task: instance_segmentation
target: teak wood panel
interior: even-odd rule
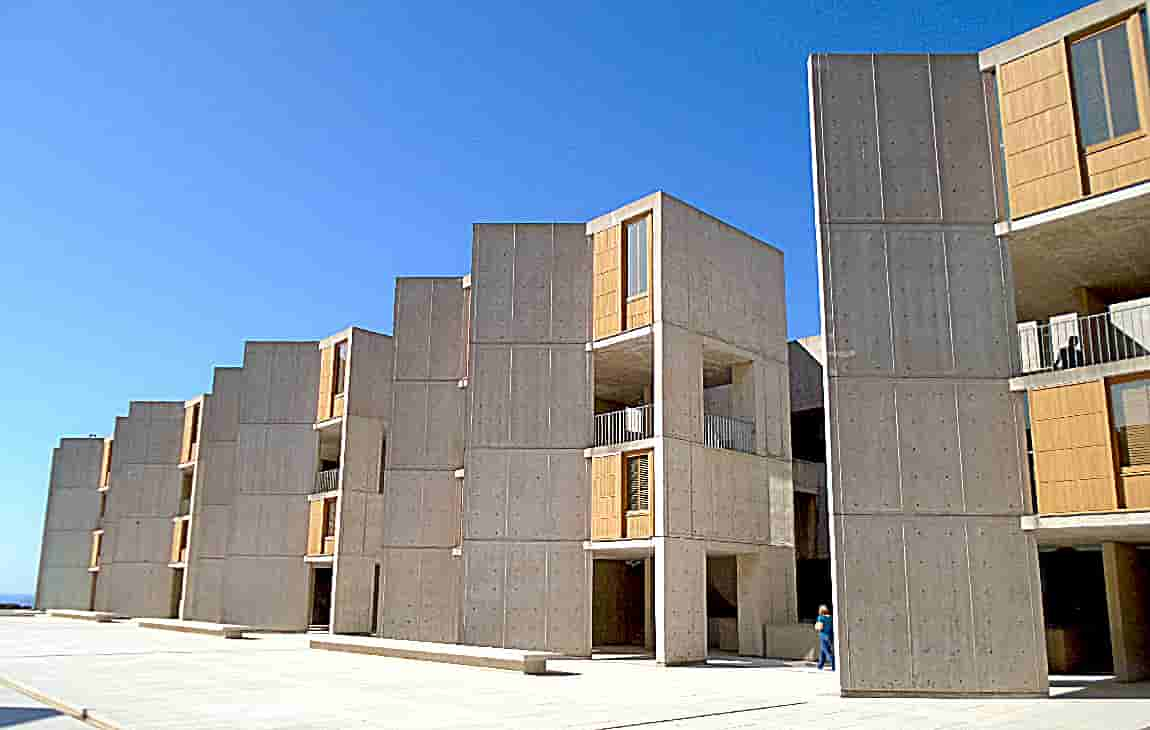
[[[623,277],[621,227],[617,225],[594,234],[593,243],[594,280],[593,284],[594,306],[594,338],[598,339],[619,333],[623,326]]]
[[[338,418],[345,415],[346,405],[346,394],[340,394],[333,397],[331,401],[331,418]]]
[[[89,567],[94,568],[99,567],[100,549],[102,538],[102,532],[93,532],[91,536],[91,546]]]
[[[1141,474],[1121,475],[1120,480],[1123,497],[1123,507],[1127,509],[1150,509],[1150,473]]]
[[[321,366],[319,384],[316,422],[321,422],[332,418],[332,385],[334,370],[334,347],[321,348]]]
[[[621,453],[592,458],[592,517],[591,536],[592,540],[618,539],[623,536],[623,488],[622,457]]]
[[[325,517],[325,506],[326,500],[318,499],[309,502],[309,510],[307,555],[318,555],[323,554],[323,533]]]
[[[999,76],[1000,107],[1002,112],[1007,183],[1012,217],[1021,217],[1073,201],[1083,195],[1081,167],[1073,109],[1066,47],[1062,41],[1000,66]]]
[[[105,437],[103,447],[99,487],[108,487],[111,468],[112,452],[114,445],[113,439]]]
[[[1099,380],[1089,382],[1030,391],[1030,415],[1039,513],[1048,514],[1115,510],[1119,506],[1105,383]]]
[[[192,445],[192,434],[196,425],[194,422],[197,411],[196,405],[185,406],[179,463],[185,463],[193,460]]]
[[[183,562],[181,559],[181,546],[183,539],[183,533],[187,526],[187,520],[174,520],[172,538],[170,562],[175,563]]]

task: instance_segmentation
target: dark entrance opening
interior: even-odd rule
[[[316,567],[313,571],[313,588],[311,618],[310,622],[313,629],[326,629],[330,628],[331,613],[332,567]]]
[[[646,641],[645,630],[645,560],[593,560],[593,574],[592,643],[594,647],[630,647],[642,652]]]
[[[1039,558],[1049,671],[1054,674],[1113,673],[1113,665],[1102,551],[1095,546],[1083,549],[1067,548],[1040,551]]]
[[[707,648],[727,652],[739,652],[738,629],[738,581],[737,558],[732,556],[708,557],[706,561],[707,573]]]
[[[183,587],[184,571],[181,567],[173,570],[171,586],[169,616],[169,618],[180,618],[181,605],[183,594]]]

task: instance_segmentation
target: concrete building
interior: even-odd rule
[[[844,694],[1045,694],[1051,670],[1095,662],[1124,679],[1144,678],[1150,668],[1146,617],[1147,471],[1147,302],[1150,280],[1150,99],[1145,0],[1103,0],[985,50],[967,55],[814,55],[810,62],[810,103],[823,317],[836,615]]]
[[[479,224],[474,227],[472,273],[463,277],[400,278],[395,285],[395,337],[352,327],[317,343],[247,343],[243,368],[217,368],[211,392],[181,404],[137,405],[117,428],[110,483],[113,506],[104,520],[96,606],[127,615],[159,616],[291,630],[305,629],[588,655],[596,648],[645,648],[667,665],[702,660],[711,648],[763,655],[765,635],[783,641],[797,630],[790,398],[782,253],[664,193],[656,193],[586,223]],[[104,584],[120,564],[147,566],[121,574],[118,592]],[[124,475],[142,463],[148,465],[146,489]]]
[[[104,495],[100,490],[104,475],[102,466],[105,450],[104,438],[90,437],[86,438],[63,438],[53,452],[35,600],[36,609],[88,609],[92,603],[94,582],[89,569],[92,562],[92,534],[98,527]]]
[[[173,615],[178,608],[182,587],[182,577],[169,569],[173,514],[177,513],[180,496],[180,477],[177,468],[184,411],[182,402],[133,402],[126,417],[117,417],[113,439],[107,442],[105,459],[108,472],[98,530],[93,533],[92,566],[94,577],[94,610],[136,617],[165,617]]]
[[[823,384],[825,357],[822,337],[817,335],[788,342],[794,500],[797,604],[800,619],[814,622],[819,606],[830,603],[833,595],[830,560],[829,517],[826,470],[825,414],[823,406]]]

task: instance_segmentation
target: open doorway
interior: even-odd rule
[[[654,649],[654,611],[649,558],[641,559],[595,559],[593,565],[592,645],[596,653],[651,655]]]
[[[177,619],[180,618],[183,595],[183,588],[184,570],[181,568],[177,568],[172,571],[172,576],[170,592],[170,597],[169,618]]]
[[[316,566],[313,570],[312,587],[313,585],[310,625],[309,629],[326,631],[330,629],[331,614],[332,568],[328,566]]]
[[[1055,674],[1109,674],[1113,672],[1113,664],[1102,551],[1097,545],[1077,548],[1041,549],[1039,554],[1049,671]]]
[[[708,556],[707,561],[707,624],[708,650],[714,650],[726,653],[737,653],[739,649],[738,622],[738,579],[737,558],[733,556]]]

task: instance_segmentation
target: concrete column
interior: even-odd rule
[[[706,661],[707,653],[706,608],[706,555],[703,543],[696,540],[678,538],[656,537],[655,541],[655,614],[656,657],[657,663],[669,665]]]
[[[644,645],[646,649],[653,650],[655,646],[654,599],[654,573],[653,558],[645,558],[644,563]]]
[[[795,593],[795,568],[793,554],[789,548],[763,547],[757,553],[737,556],[738,582],[738,612],[739,654],[750,656],[764,656],[763,627],[767,624],[794,624],[797,620],[797,613]]]
[[[732,365],[732,383],[730,389],[730,415],[735,418],[754,423],[756,419],[755,376],[754,378],[755,366],[753,362]]]
[[[1107,605],[1115,675],[1118,681],[1127,682],[1143,680],[1150,676],[1150,630],[1148,626],[1150,593],[1146,572],[1139,564],[1135,546],[1130,543],[1103,543],[1103,552]]]

